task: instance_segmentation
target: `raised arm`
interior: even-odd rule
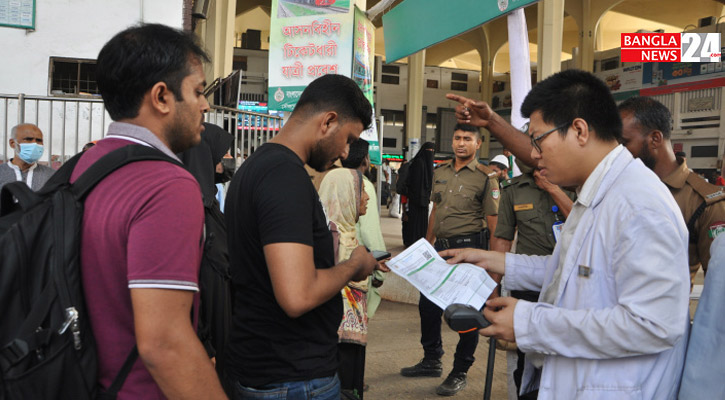
[[[507,122],[500,116],[492,110],[486,102],[473,100],[456,94],[447,94],[446,98],[460,103],[456,108],[456,115],[458,122],[469,124],[487,129],[498,141],[502,143],[503,147],[510,150],[515,156],[529,166],[536,167],[537,163],[531,157],[531,144],[528,135],[521,133],[520,128],[514,127]]]
[[[549,182],[547,178],[541,175],[537,169],[534,173],[535,183],[549,194],[562,212],[565,218],[567,218],[573,206],[573,201],[559,186]]]

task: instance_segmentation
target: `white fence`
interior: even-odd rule
[[[252,112],[242,111],[231,108],[212,106],[211,110],[205,116],[206,122],[218,125],[234,136],[234,141],[230,151],[232,155],[237,161],[237,166],[249,155],[257,148],[277,135],[282,125],[282,118],[265,114],[261,114]]]
[[[0,162],[7,162],[15,154],[9,146],[10,132],[13,127],[20,123],[32,123],[38,126],[44,134],[45,151],[40,162],[56,169],[65,161],[82,150],[85,143],[103,138],[111,120],[101,99],[95,99],[15,95],[0,94]],[[211,106],[211,110],[206,115],[206,121],[218,125],[234,136],[234,143],[230,152],[240,162],[247,155],[277,134],[282,125],[282,121],[280,117],[237,110],[230,108]]]
[[[11,128],[20,123],[33,123],[40,128],[44,136],[45,151],[40,162],[57,169],[62,163],[80,151],[85,144],[93,140],[101,139],[111,121],[101,99],[70,98],[58,97],[14,95],[0,94],[0,114],[1,130],[0,161],[5,162],[13,157],[13,152],[8,143],[10,136]]]

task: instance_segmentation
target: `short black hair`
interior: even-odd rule
[[[481,138],[481,134],[479,128],[469,124],[459,123],[457,123],[454,127],[453,132],[460,130],[462,131],[474,133],[479,139]]]
[[[362,123],[364,130],[371,126],[372,118],[372,106],[356,83],[350,78],[335,74],[328,74],[320,77],[311,82],[302,93],[290,117],[312,115],[319,112],[336,111],[341,121],[358,121]]]
[[[686,158],[686,153],[683,151],[677,151],[679,152],[675,152],[675,156],[679,158]]]
[[[348,157],[342,161],[343,167],[353,169],[360,167],[368,154],[369,148],[369,143],[365,140],[361,138],[357,140],[352,142],[349,147]]]
[[[594,130],[598,138],[603,141],[621,140],[622,124],[615,102],[609,89],[603,81],[591,73],[582,70],[570,69],[555,74],[541,81],[534,86],[523,101],[521,108],[522,117],[528,118],[536,111],[540,112],[545,123],[560,126],[570,123],[576,118],[581,118],[586,121],[590,129]],[[560,135],[565,136],[569,126],[559,129]]]
[[[622,102],[618,107],[619,112],[631,112],[637,123],[646,130],[645,134],[655,130],[662,131],[663,138],[670,139],[672,126],[672,117],[669,109],[660,102],[650,97],[631,97]]]
[[[103,46],[98,56],[96,68],[96,80],[106,108],[113,120],[129,119],[138,116],[143,97],[157,82],[164,82],[177,100],[182,101],[181,86],[182,82],[190,73],[190,64],[193,60],[208,62],[210,58],[197,43],[196,37],[192,34],[158,24],[142,24],[127,29],[117,34]]]

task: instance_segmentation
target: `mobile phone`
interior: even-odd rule
[[[371,253],[376,260],[381,261],[387,259],[391,257],[391,253],[384,251],[380,251],[375,250],[371,251]]]

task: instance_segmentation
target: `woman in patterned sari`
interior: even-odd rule
[[[339,168],[331,171],[325,176],[319,190],[320,198],[328,217],[335,242],[336,263],[346,260],[359,244],[356,238],[355,225],[360,216],[366,213],[368,197],[363,188],[362,174],[358,171],[344,168]],[[343,310],[342,321],[338,330],[340,359],[339,375],[344,397],[356,399],[363,399],[365,352],[368,325],[367,308],[368,279],[357,282],[349,282],[341,292],[343,299]]]

